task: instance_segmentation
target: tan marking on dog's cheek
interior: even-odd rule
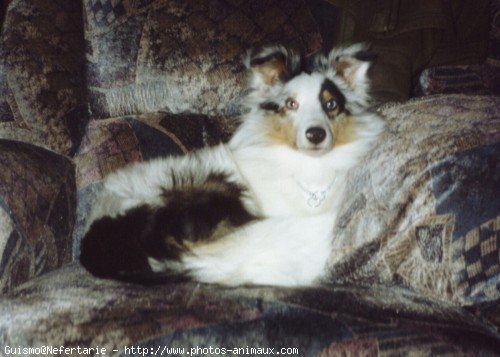
[[[359,126],[351,116],[344,114],[339,114],[334,120],[330,122],[330,127],[332,131],[334,140],[334,147],[344,145],[352,142],[357,139],[357,133]]]
[[[333,111],[327,112],[327,115],[331,122],[331,123],[336,120],[337,120],[341,113],[339,108],[337,106]]]
[[[291,119],[292,118],[287,117],[285,110],[283,112],[267,117],[265,121],[266,124],[265,131],[270,141],[277,144],[282,145],[286,145],[296,149],[296,130]]]

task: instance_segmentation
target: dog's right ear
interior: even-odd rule
[[[295,71],[300,67],[300,56],[292,50],[287,49],[283,46],[271,46],[250,50],[247,55],[245,62],[246,67],[251,70],[251,86],[255,89],[260,90],[271,87],[277,84],[285,81],[292,76]]]

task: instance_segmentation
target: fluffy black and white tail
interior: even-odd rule
[[[98,277],[152,282],[165,279],[181,279],[188,278],[187,271],[180,266],[183,255],[190,254],[191,248],[199,242],[213,240],[255,219],[253,215],[245,209],[240,198],[244,190],[236,184],[228,181],[223,173],[211,173],[202,181],[196,182],[192,176],[183,177],[170,188],[163,188],[161,205],[144,204],[125,211],[113,217],[105,216],[93,222],[82,241],[80,261],[85,268]],[[165,262],[159,271],[153,271],[151,262]]]

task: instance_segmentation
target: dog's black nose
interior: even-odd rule
[[[318,144],[322,142],[325,138],[326,136],[326,130],[320,127],[312,127],[306,130],[306,137],[310,142],[314,144]]]

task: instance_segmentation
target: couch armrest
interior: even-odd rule
[[[0,44],[0,138],[24,141],[51,149],[64,154],[70,154],[75,151],[83,134],[88,116],[85,95],[83,22],[80,1],[11,0],[8,6],[3,25]]]
[[[76,204],[76,196],[74,172],[74,165],[68,158],[32,145],[8,140],[0,140],[0,211],[0,294],[35,276],[54,269],[71,260],[71,234],[74,223]]]
[[[500,248],[498,237],[500,222],[500,175],[498,164],[500,156],[499,123],[498,116],[500,99],[492,96],[445,95],[422,98],[399,105],[388,105],[381,109],[388,125],[374,149],[363,164],[352,170],[337,224],[331,258],[332,278],[339,282],[361,281],[369,284],[376,281],[408,286],[428,296],[466,306],[479,305],[499,301],[500,263],[498,259]]]

